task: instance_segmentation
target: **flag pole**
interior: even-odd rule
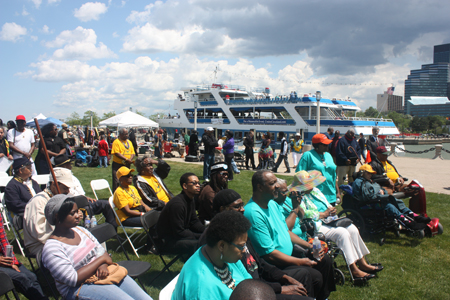
[[[34,121],[40,138],[40,142],[44,151],[44,154],[47,162],[49,166],[50,171],[57,190],[59,195],[61,193],[53,168],[51,163],[43,136],[38,122],[37,118],[34,118]]]

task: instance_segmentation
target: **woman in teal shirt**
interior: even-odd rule
[[[192,299],[193,300],[228,299],[236,286],[242,281],[246,279],[253,279],[247,271],[240,260],[246,248],[247,232],[250,228],[250,223],[241,213],[234,211],[225,211],[218,214],[211,220],[206,233],[206,245],[196,251],[186,263],[183,267],[172,295],[172,300]]]
[[[324,235],[326,239],[331,240],[337,244],[344,254],[350,269],[355,280],[366,280],[376,277],[372,274],[380,271],[384,268],[379,264],[373,265],[368,264],[364,256],[370,253],[359,233],[359,230],[352,224],[346,227],[336,227],[327,225],[323,220],[336,215],[336,208],[330,205],[323,193],[318,188],[326,179],[320,173],[313,171],[309,173],[305,171],[301,171],[296,174],[299,184],[294,189],[304,192],[300,206],[304,213],[304,218],[308,219],[312,219],[315,223],[316,230]]]
[[[336,166],[330,153],[327,152],[328,146],[332,141],[327,138],[324,134],[317,134],[312,137],[313,150],[307,152],[302,155],[300,162],[297,166],[296,172],[303,170],[307,171],[312,170],[320,171],[327,180],[317,188],[325,195],[327,200],[331,205],[335,206],[338,198],[340,202],[340,193],[336,181]]]

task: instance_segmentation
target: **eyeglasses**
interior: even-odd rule
[[[228,172],[220,172],[219,174],[222,176],[228,176],[229,175]]]
[[[188,184],[191,184],[195,186],[196,185],[200,185],[200,181],[195,181],[191,182],[188,182]]]
[[[236,245],[236,244],[232,242],[231,244],[236,247],[239,251],[242,251],[247,248],[247,246],[245,242],[243,246]]]
[[[279,190],[281,191],[278,192],[284,196],[285,196],[290,192],[288,190],[284,191]]]

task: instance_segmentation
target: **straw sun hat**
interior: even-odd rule
[[[292,184],[288,186],[288,190],[291,192],[302,192],[310,190],[319,185],[323,183],[326,179],[322,174],[320,171],[313,170],[311,171],[300,171],[295,174],[293,180]]]

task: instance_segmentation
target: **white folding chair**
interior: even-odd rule
[[[13,225],[13,218],[12,216],[7,209],[5,202],[4,195],[4,193],[1,193],[2,212],[2,216],[5,222],[7,221],[12,228],[13,234],[14,234],[14,238],[10,243],[12,244],[15,240],[23,256],[25,257],[25,253],[23,248],[18,237],[19,234],[20,236],[20,232],[16,232],[16,230]],[[8,225],[8,229],[10,230],[9,227]]]
[[[140,246],[142,247],[136,248],[134,245],[131,239],[133,236],[137,235],[134,240],[135,242],[143,235],[145,235],[145,231],[138,235],[139,231],[143,230],[143,227],[134,227],[126,226],[122,225],[122,224],[116,212],[116,208],[114,202],[114,196],[111,196],[108,201],[115,215],[117,221],[119,225],[122,229],[136,256],[139,257],[137,251],[144,247],[145,245]],[[130,235],[129,236],[126,230],[127,229],[135,231]],[[121,243],[123,244],[127,241],[125,241]],[[119,248],[115,251],[117,252]]]
[[[0,191],[0,212],[2,215],[3,223],[7,228],[9,232],[11,230],[10,225],[13,225],[9,223],[9,219],[7,215],[7,211],[5,206],[3,205],[3,201],[4,193],[2,193]]]
[[[50,174],[39,174],[41,175],[36,175],[32,176],[32,179],[36,181],[39,185],[47,185],[50,179]]]
[[[179,277],[179,273],[175,278],[170,281],[160,292],[159,296],[159,300],[170,300],[174,291],[175,287]]]
[[[113,194],[108,181],[105,179],[98,179],[96,180],[92,180],[90,183],[91,188],[94,194],[96,199],[99,200],[97,195],[96,193],[96,189],[97,191],[99,190],[108,189],[110,193],[110,196],[113,196]]]
[[[6,177],[0,177],[0,187],[6,187],[6,186],[13,177],[12,176],[8,176]]]

